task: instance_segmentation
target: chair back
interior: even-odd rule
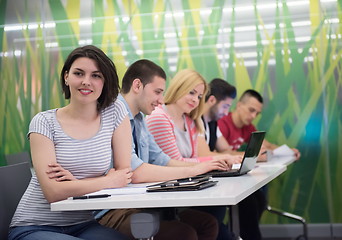
[[[0,213],[0,239],[8,239],[8,232],[10,223],[17,206],[20,200],[28,185],[31,178],[31,172],[29,162],[20,163],[6,166],[0,167]]]
[[[30,166],[32,166],[31,162],[31,158],[29,152],[25,151],[26,152],[22,152],[11,154],[9,154],[5,155],[5,160],[6,158],[7,165],[11,165],[24,162],[29,162],[30,164]]]

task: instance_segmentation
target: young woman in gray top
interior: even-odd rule
[[[122,187],[130,183],[132,175],[130,166],[131,148],[131,135],[125,133],[130,132],[130,124],[125,107],[121,101],[117,100],[119,89],[118,77],[114,63],[99,49],[93,46],[84,46],[76,49],[69,55],[61,72],[60,78],[63,91],[66,99],[70,99],[70,103],[64,107],[39,113],[33,118],[30,124],[28,136],[30,143],[32,160],[35,172],[28,187],[19,204],[12,220],[9,236],[10,240],[22,240],[42,239],[46,240],[73,239],[127,239],[115,230],[100,225],[93,218],[92,211],[51,212],[50,203],[100,190],[106,188]],[[115,168],[110,168],[112,160]]]

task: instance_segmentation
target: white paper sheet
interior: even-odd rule
[[[294,151],[285,144],[284,144],[279,147],[273,150],[272,153],[273,156],[292,156],[294,155]]]
[[[146,193],[146,184],[130,184],[127,186],[122,188],[118,188],[104,189],[93,193],[87,194],[85,195],[97,195],[104,194],[115,195],[119,195],[138,194],[142,194]]]

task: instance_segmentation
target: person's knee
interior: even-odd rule
[[[198,239],[216,239],[216,238],[218,234],[218,222],[215,217],[208,213],[192,209],[187,209],[179,214],[180,220],[185,223],[193,227],[197,233]]]
[[[196,230],[191,226],[185,223],[175,220],[171,221],[163,221],[160,223],[160,227],[158,232],[155,237],[156,240],[172,240],[176,239],[183,240],[198,240]]]
[[[181,224],[181,226],[178,226],[178,230],[179,234],[175,234],[176,237],[177,235],[177,239],[182,240],[198,240],[197,233],[195,229],[190,226],[185,224]]]
[[[213,237],[212,239],[216,239],[217,236],[219,231],[219,225],[217,219],[211,215],[208,215],[211,217],[206,217],[205,221],[203,223],[203,230],[201,234],[201,235],[209,237],[209,235]],[[206,238],[204,239],[208,239],[210,238]]]

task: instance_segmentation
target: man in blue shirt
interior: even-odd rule
[[[163,93],[165,89],[166,81],[166,75],[162,68],[150,61],[143,59],[132,64],[128,69],[123,78],[121,94],[118,99],[123,101],[129,113],[132,130],[132,161],[131,166],[133,170],[132,183],[164,181],[168,180],[193,176],[217,169],[224,170],[228,168],[227,163],[222,160],[216,160],[200,163],[189,163],[171,159],[161,150],[148,130],[144,119],[144,115],[150,115],[156,106],[163,103]],[[191,209],[186,209],[178,214],[179,220],[162,221],[159,232],[154,239],[216,239],[218,229],[217,222],[212,216],[204,212]],[[103,225],[114,227],[125,234],[130,235],[130,215],[135,212],[140,211],[129,212],[122,210],[110,210],[98,221]]]

